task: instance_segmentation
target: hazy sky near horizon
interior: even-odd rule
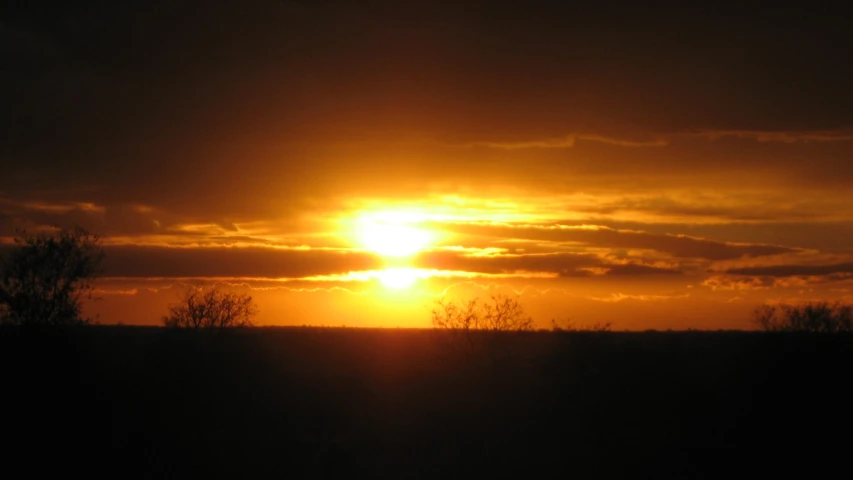
[[[853,16],[842,2],[768,8],[685,4],[649,6],[637,3],[500,2],[254,1],[240,2],[6,2],[0,11],[0,239],[8,245],[16,229],[75,224],[103,233],[107,255],[94,312],[106,323],[156,323],[183,283],[216,283],[252,293],[258,302],[261,324],[427,326],[430,301],[445,294],[464,299],[498,292],[517,294],[542,327],[567,315],[579,323],[611,320],[616,328],[748,328],[750,310],[762,302],[853,299],[853,61]]]

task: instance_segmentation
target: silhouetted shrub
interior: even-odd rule
[[[562,320],[552,319],[551,323],[552,325],[552,331],[559,332],[610,332],[612,329],[612,322],[603,322],[597,321],[591,324],[579,324],[569,319]]]
[[[853,331],[853,306],[837,302],[833,303],[825,302],[812,302],[801,304],[762,305],[753,312],[753,320],[758,327],[766,331],[832,333],[847,332]]]
[[[217,288],[212,288],[206,291],[198,287],[189,287],[184,292],[180,302],[169,306],[169,313],[162,318],[164,326],[172,328],[201,329],[219,329],[235,327],[248,327],[252,326],[251,318],[257,313],[257,309],[249,295],[223,291]]]
[[[470,353],[484,346],[506,348],[506,334],[513,332],[523,332],[532,331],[534,323],[531,317],[525,314],[523,307],[517,299],[502,295],[490,296],[490,302],[482,302],[478,299],[473,299],[467,302],[455,302],[444,299],[437,300],[431,316],[433,327],[441,331],[442,337],[450,348]]]
[[[15,239],[16,245],[9,255],[0,261],[0,324],[35,326],[58,326],[90,323],[90,319],[82,318],[82,299],[91,297],[95,280],[104,254],[100,244],[101,237],[77,226],[33,234],[21,231]]]
[[[434,327],[450,330],[469,331],[473,330],[494,331],[529,331],[533,329],[533,319],[525,314],[524,310],[518,300],[504,295],[495,295],[491,297],[491,303],[482,302],[478,299],[473,299],[464,304],[441,299],[436,302],[436,306],[432,311],[432,323]]]

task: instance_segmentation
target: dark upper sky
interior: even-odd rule
[[[321,238],[331,213],[345,212],[364,199],[419,201],[437,193],[516,200],[533,223],[588,224],[647,233],[647,243],[603,242],[602,234],[581,241],[639,267],[689,270],[763,268],[769,265],[685,265],[667,249],[665,235],[689,234],[716,242],[755,243],[756,248],[811,249],[811,264],[846,266],[853,250],[844,239],[853,231],[847,191],[853,178],[853,16],[843,2],[765,7],[747,5],[535,2],[464,2],[294,1],[201,2],[113,1],[87,2],[6,1],[0,10],[0,235],[8,236],[14,227],[68,222],[89,223],[128,248],[143,244],[139,252],[181,237],[216,244],[218,238],[254,238],[262,247],[296,234],[295,245],[342,247]],[[673,263],[629,250],[649,248],[658,239]],[[466,240],[483,249],[506,233],[480,234]],[[139,276],[157,275],[149,262]],[[801,265],[802,256],[775,263]]]
[[[560,137],[572,132],[634,137],[701,130],[831,130],[853,126],[853,61],[853,17],[839,6],[814,4],[773,8],[696,5],[689,1],[655,8],[628,1],[623,4],[554,2],[319,2],[271,1],[227,2],[11,2],[5,3],[0,30],[2,42],[2,162],[16,173],[4,190],[30,186],[16,179],[38,176],[41,183],[56,187],[71,175],[90,185],[187,182],[217,168],[234,169],[225,152],[262,151],[302,144],[420,139],[454,142],[519,142]]]

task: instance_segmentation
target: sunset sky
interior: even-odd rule
[[[750,312],[762,302],[853,299],[853,15],[833,5],[763,8],[680,5],[656,8],[634,3],[297,1],[169,2],[131,0],[123,2],[5,2],[0,9],[0,240],[7,249],[16,229],[77,224],[105,235],[106,260],[95,303],[88,307],[105,323],[157,324],[182,285],[204,281],[251,293],[260,310],[256,323],[267,325],[429,326],[430,303],[444,295],[461,299],[516,293],[541,328],[568,317],[580,324],[609,320],[615,329],[750,328]]]

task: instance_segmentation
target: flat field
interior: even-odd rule
[[[432,330],[371,330],[336,328],[259,328],[216,333],[177,331],[138,327],[92,327],[55,332],[34,332],[1,328],[3,470],[30,478],[42,473],[105,475],[115,478],[457,478],[461,477],[580,478],[728,478],[748,475],[762,477],[801,469],[815,479],[839,465],[848,468],[846,453],[833,453],[837,448],[848,449],[851,426],[853,338],[846,336],[789,335],[740,332],[542,332],[478,338],[471,344]]]

